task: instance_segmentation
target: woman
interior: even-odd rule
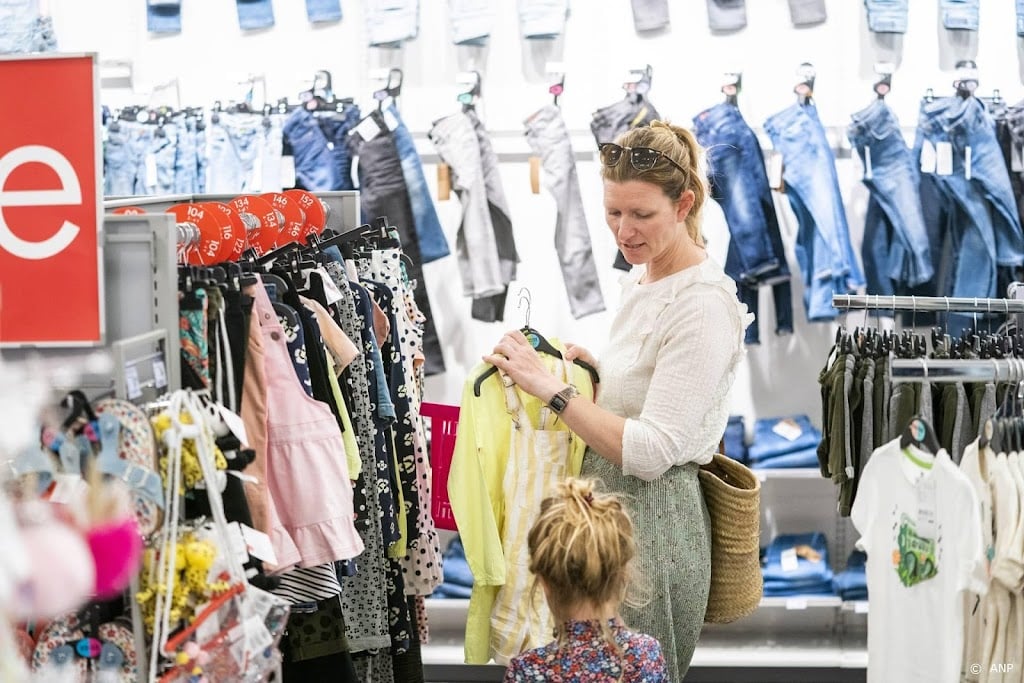
[[[602,479],[607,490],[628,496],[636,526],[641,573],[652,586],[651,601],[641,609],[622,611],[629,627],[658,638],[663,648],[670,680],[681,681],[686,674],[702,627],[710,583],[710,526],[697,475],[699,465],[710,462],[723,435],[728,415],[727,397],[742,350],[744,329],[754,319],[737,300],[735,283],[707,256],[701,231],[701,210],[707,196],[701,149],[689,131],[659,121],[624,133],[615,144],[602,144],[601,155],[606,220],[625,259],[635,267],[623,279],[622,304],[612,326],[609,344],[599,363],[587,350],[569,344],[566,357],[582,359],[598,367],[601,381],[596,404],[574,397],[575,389],[553,377],[520,331],[508,332],[485,359],[506,372],[522,390],[549,403],[569,427],[589,445],[580,476]]]

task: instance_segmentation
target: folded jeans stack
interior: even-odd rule
[[[444,580],[442,584],[436,588],[431,597],[439,599],[468,599],[471,594],[473,583],[473,576],[467,562],[464,549],[460,537],[455,537],[449,544],[443,556]]]
[[[780,535],[775,538],[766,549],[763,564],[764,589],[763,594],[767,597],[778,597],[804,595],[833,595],[833,574],[829,563],[826,537],[820,532],[802,534]]]
[[[868,599],[868,593],[866,577],[866,555],[863,551],[855,550],[850,555],[847,562],[847,568],[833,577],[833,591],[845,601],[859,601]]]
[[[811,424],[809,417],[804,415],[797,416],[760,419],[756,421],[753,442],[747,450],[748,463],[754,469],[769,469],[814,467],[818,465],[817,448],[821,438],[821,432]]]
[[[730,458],[744,464],[748,463],[748,449],[745,440],[745,425],[743,416],[735,415],[729,416],[724,436],[724,454]]]

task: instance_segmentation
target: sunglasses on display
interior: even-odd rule
[[[659,158],[663,158],[673,165],[685,174],[685,169],[666,154],[658,150],[647,147],[624,147],[614,143],[603,143],[599,147],[602,163],[606,166],[613,167],[617,165],[625,152],[629,152],[630,162],[634,169],[641,172],[653,169]]]

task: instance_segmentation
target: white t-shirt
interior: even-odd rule
[[[984,593],[987,587],[978,578],[984,558],[978,500],[969,481],[942,449],[935,457],[912,447],[903,451],[897,438],[875,450],[864,469],[850,518],[861,536],[858,543],[867,553],[867,577],[870,606],[868,622],[868,683],[958,683],[960,676],[964,632],[962,590]]]

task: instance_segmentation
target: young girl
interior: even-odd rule
[[[554,642],[526,652],[511,660],[505,676],[506,683],[553,681],[580,683],[620,681],[624,683],[662,683],[668,681],[660,645],[654,638],[629,631],[617,613],[631,582],[633,561],[636,552],[632,523],[620,500],[614,495],[594,494],[594,481],[570,478],[557,486],[555,493],[542,502],[540,514],[528,535],[531,571],[544,591],[548,604],[557,623]]]

